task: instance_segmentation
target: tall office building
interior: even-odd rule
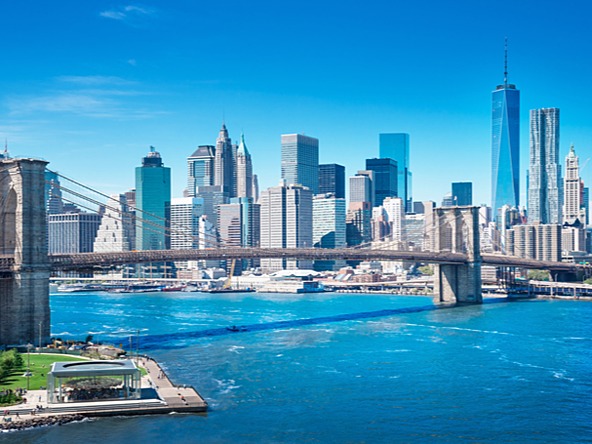
[[[508,83],[507,60],[507,45],[506,43],[505,54],[504,84],[498,86],[492,94],[492,213],[496,216],[498,209],[505,205],[518,208],[519,204],[519,183],[520,165],[519,156],[520,152],[519,145],[519,128],[520,94],[515,85]]]
[[[562,224],[562,188],[561,169],[559,163],[559,120],[560,114],[558,108],[545,108],[530,111],[530,155],[528,201],[528,223],[557,224]]]
[[[198,147],[196,151],[192,155],[187,158],[188,176],[187,193],[188,197],[195,197],[198,193],[198,187],[209,186],[214,185],[214,177],[215,147],[210,145],[203,145]]]
[[[221,187],[222,191],[228,193],[229,197],[234,197],[236,194],[236,176],[235,172],[236,154],[236,150],[229,137],[225,124],[223,124],[216,141],[214,165],[214,185]]]
[[[325,194],[332,193],[337,198],[345,198],[345,167],[338,164],[321,164],[319,167],[319,183],[318,194],[324,195]]]
[[[48,251],[50,254],[57,253],[83,253],[92,252],[96,236],[101,220],[101,216],[96,213],[77,212],[73,212],[58,214],[48,214]]]
[[[397,162],[391,158],[382,158],[378,159],[366,159],[366,170],[373,171],[374,173],[374,178],[373,182],[374,186],[374,206],[378,206],[382,205],[384,200],[389,197],[398,197],[397,172]]]
[[[412,174],[410,170],[409,134],[403,133],[385,133],[379,135],[379,157],[383,159],[388,158],[395,160],[397,164],[397,196],[402,198],[405,202],[406,212],[412,212]],[[380,205],[380,201],[375,204]]]
[[[472,182],[453,182],[452,185],[452,193],[453,205],[462,206],[468,206],[472,205]]]
[[[313,194],[318,194],[319,152],[319,143],[318,139],[298,134],[281,135],[281,177],[287,185],[296,184],[301,185],[310,189]]]
[[[569,154],[566,156],[565,163],[564,194],[563,224],[573,225],[577,223],[579,225],[587,223],[584,216],[585,212],[582,205],[583,191],[583,183],[581,180],[579,172],[579,159],[575,153],[574,146],[571,145]]]
[[[136,250],[148,250],[167,249],[170,245],[169,229],[171,192],[170,181],[170,168],[164,166],[160,154],[155,151],[154,147],[150,147],[150,151],[142,161],[142,166],[136,168],[136,237]]]
[[[311,190],[300,185],[291,185],[281,184],[278,186],[269,188],[261,193],[260,198],[260,244],[261,248],[312,248],[313,219],[312,210],[312,194]],[[261,267],[266,271],[275,271],[294,268],[305,268],[310,269],[313,261],[307,260],[261,259]]]
[[[253,177],[251,157],[244,140],[244,134],[241,134],[241,138],[236,155],[236,197],[245,198],[253,197]]]

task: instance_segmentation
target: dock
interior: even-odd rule
[[[24,395],[26,402],[3,408],[3,419],[0,423],[0,430],[20,429],[28,424],[30,427],[60,423],[92,417],[182,413],[204,414],[208,410],[208,405],[204,398],[191,386],[183,385],[179,386],[174,384],[159,364],[152,358],[144,356],[133,358],[137,365],[146,369],[147,374],[142,377],[142,399],[135,399],[99,400],[82,402],[48,403],[47,390],[30,390]]]

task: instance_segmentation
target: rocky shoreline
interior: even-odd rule
[[[39,427],[59,425],[63,425],[67,423],[84,420],[85,416],[78,414],[68,414],[70,415],[48,416],[41,416],[17,420],[18,421],[2,422],[0,424],[0,432],[19,431]]]

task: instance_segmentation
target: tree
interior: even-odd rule
[[[423,275],[431,276],[434,274],[433,267],[429,265],[426,265],[418,267],[418,271]]]
[[[550,275],[548,271],[544,270],[529,270],[528,273],[528,280],[546,281],[550,281]]]

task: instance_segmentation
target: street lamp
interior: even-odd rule
[[[29,389],[29,385],[31,373],[30,372],[30,349],[34,346],[30,343],[28,343],[27,346],[27,369],[26,374],[27,380],[27,384],[26,388],[28,392]]]

